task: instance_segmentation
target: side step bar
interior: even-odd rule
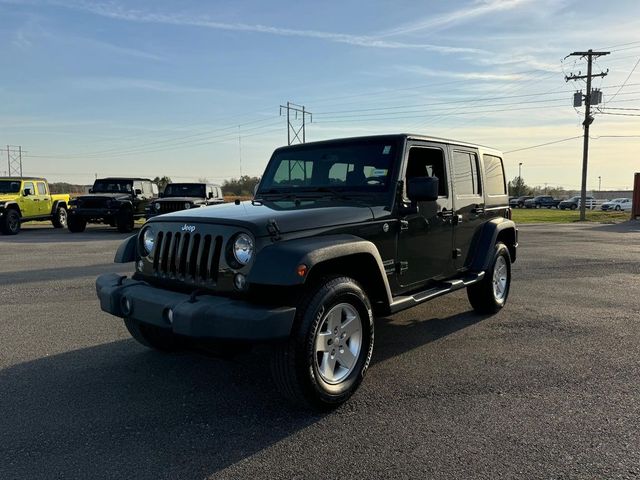
[[[437,297],[466,287],[482,280],[486,274],[484,272],[466,274],[463,278],[450,280],[429,289],[406,296],[395,297],[390,306],[390,313],[396,313],[400,311],[420,304]]]

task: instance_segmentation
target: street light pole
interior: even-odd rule
[[[599,191],[600,193],[601,189],[601,176],[598,176],[599,184],[598,192]]]
[[[523,164],[521,161],[519,164],[519,179],[521,179],[521,168]]]

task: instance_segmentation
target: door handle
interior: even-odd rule
[[[450,210],[443,209],[442,211],[438,212],[438,216],[444,219],[452,218],[453,216],[453,210],[454,209]]]
[[[479,205],[475,205],[473,209],[471,211],[472,214],[476,214],[478,215],[484,213],[485,210],[484,210],[483,206]]]

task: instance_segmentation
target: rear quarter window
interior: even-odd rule
[[[488,195],[504,195],[507,193],[503,162],[501,158],[497,156],[487,154],[483,154],[483,159],[485,171],[485,190]]]

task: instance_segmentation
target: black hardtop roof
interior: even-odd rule
[[[0,180],[21,181],[47,181],[45,178],[41,177],[0,177]]]
[[[215,183],[209,182],[172,182],[168,184],[167,185],[167,186],[172,185],[207,185],[219,187],[220,185]]]
[[[500,152],[497,149],[482,145],[450,139],[416,134],[401,133],[396,134],[376,135],[330,139],[279,147],[275,150],[282,150],[320,146],[338,143],[344,143],[364,141],[385,141],[414,140],[431,141],[436,142],[491,150],[495,152]]]

